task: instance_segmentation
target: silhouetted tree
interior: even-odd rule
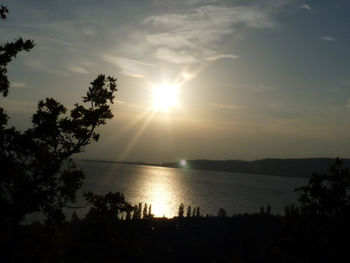
[[[226,217],[226,210],[222,208],[221,207],[218,211],[218,217]]]
[[[19,38],[13,42],[9,42],[5,44],[0,46],[0,92],[5,98],[8,94],[8,91],[10,83],[7,76],[7,66],[18,53],[22,51],[30,51],[34,46],[33,40],[24,40],[21,38]],[[6,13],[9,12],[6,6],[1,5],[0,12],[0,16],[2,19],[6,19]],[[4,110],[0,108],[1,109],[0,114],[3,115],[1,118],[9,118],[5,115]]]
[[[148,206],[146,202],[143,208],[143,218],[147,218],[148,216]]]
[[[196,215],[194,216],[199,217],[201,216],[200,212],[200,208],[198,205],[196,208]]]
[[[97,127],[104,124],[113,116],[109,105],[113,102],[116,83],[116,78],[99,75],[91,84],[83,101],[86,105],[75,104],[74,108],[67,115],[67,108],[52,98],[39,101],[37,110],[32,119],[33,127],[23,132],[18,130],[14,127],[7,127],[8,117],[4,109],[0,107],[0,165],[1,169],[0,188],[1,225],[16,229],[25,216],[34,212],[39,212],[45,215],[47,221],[54,223],[60,222],[65,218],[61,208],[68,206],[75,201],[76,191],[80,188],[84,175],[81,170],[77,168],[70,158],[73,154],[82,152],[93,141],[97,141],[100,137],[95,131]],[[10,84],[7,77],[7,65],[20,51],[28,51],[34,47],[33,41],[20,39],[0,46],[0,93],[6,98]],[[0,11],[1,18],[6,18],[7,8],[2,5]]]
[[[186,215],[188,218],[191,217],[191,206],[188,206]]]
[[[284,215],[286,216],[290,216],[291,214],[291,210],[289,205],[286,205],[284,208]]]
[[[289,254],[305,260],[293,260],[293,262],[347,262],[349,258],[350,230],[349,224],[350,208],[350,173],[348,169],[344,168],[342,160],[336,158],[326,173],[313,173],[306,185],[296,189],[298,194],[301,207],[296,207],[292,205],[286,210],[289,215],[287,222],[286,229],[287,236],[284,240],[285,244],[283,244],[284,249],[288,250]]]
[[[88,192],[83,194],[86,200],[91,207],[86,217],[104,218],[108,217],[114,219],[119,219],[119,212],[124,212],[128,213],[132,210],[132,206],[126,201],[124,195],[118,192],[114,193],[109,192],[105,195],[98,195],[91,192]]]
[[[134,205],[133,207],[133,211],[132,218],[134,220],[139,219],[138,205]]]
[[[269,203],[266,207],[266,213],[267,215],[271,215],[271,207]]]
[[[153,217],[152,212],[152,206],[150,203],[148,211],[148,217],[151,218]]]
[[[349,169],[343,167],[343,161],[337,157],[334,162],[330,167],[328,173],[321,174],[317,173],[313,173],[307,185],[296,189],[299,194],[299,202],[300,200],[302,212],[306,214],[329,216],[350,215],[350,174]]]
[[[0,18],[2,19],[6,19],[7,15],[6,15],[9,11],[7,7],[3,5],[1,5],[0,8]]]
[[[126,211],[126,215],[125,220],[129,220],[133,217],[131,217],[132,210],[133,212],[133,207],[131,207],[131,209]]]
[[[285,215],[288,216],[299,216],[301,213],[301,209],[297,207],[293,204],[285,206]]]
[[[132,219],[141,219],[142,213],[143,212],[142,209],[142,204],[140,201],[138,204],[134,205],[133,209],[134,213],[133,211],[133,215]]]
[[[260,209],[260,214],[263,214],[261,215],[265,214],[265,210],[264,206],[261,206]]]
[[[71,217],[71,222],[75,222],[79,221],[79,218],[76,212],[77,211],[74,211]]]
[[[182,202],[179,207],[178,214],[178,216],[179,218],[183,218],[184,216],[184,205]]]
[[[142,206],[142,202],[139,202],[138,207],[138,214],[139,212],[138,218],[141,218],[142,216],[142,211],[143,213]]]

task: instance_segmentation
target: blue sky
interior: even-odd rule
[[[28,1],[12,0],[5,3],[10,9],[9,18],[0,25],[0,42],[9,41],[19,36],[33,39],[37,45],[31,52],[19,55],[9,68],[9,74],[12,85],[9,97],[0,101],[12,118],[11,123],[22,128],[29,127],[31,113],[35,111],[36,102],[41,98],[53,97],[68,105],[80,100],[87,88],[90,81],[99,73],[117,76],[119,80],[118,102],[114,106],[114,119],[101,129],[101,139],[99,143],[91,146],[81,157],[115,160],[132,160],[161,161],[202,158],[217,159],[255,159],[271,157],[283,158],[298,157],[350,157],[350,149],[347,145],[350,138],[350,15],[350,2],[346,0],[325,1],[272,0],[260,1],[181,0],[125,1]],[[152,87],[165,83],[179,83],[179,107],[163,112],[152,112]]]

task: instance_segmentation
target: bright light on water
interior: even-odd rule
[[[186,166],[187,162],[186,160],[181,160],[181,163],[180,161],[181,166]]]
[[[149,170],[149,179],[146,184],[144,188],[145,192],[144,191],[145,198],[152,206],[152,214],[157,217],[167,216],[165,217],[174,216],[174,207],[178,206],[178,200],[181,200],[181,191],[178,187],[176,183],[174,183],[176,175],[168,172],[164,173],[164,169],[158,169]],[[145,183],[145,181],[142,182]]]

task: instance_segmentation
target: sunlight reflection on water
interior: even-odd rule
[[[173,214],[174,206],[177,206],[177,200],[180,200],[181,193],[181,189],[177,185],[178,181],[171,177],[177,176],[170,170],[166,171],[159,169],[153,169],[148,172],[148,178],[145,180],[141,180],[138,182],[140,186],[143,186],[143,195],[148,204],[152,204],[152,212],[155,216],[159,217],[164,216],[172,216]]]

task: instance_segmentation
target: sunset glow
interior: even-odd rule
[[[1,101],[1,105],[11,117],[11,124],[24,130],[31,127],[30,116],[36,111],[37,102],[46,97],[56,98],[67,107],[72,107],[84,93],[89,84],[98,73],[117,78],[118,90],[112,107],[114,118],[103,130],[108,136],[81,154],[87,159],[99,159],[137,161],[179,161],[179,167],[181,158],[229,159],[252,160],[269,157],[278,158],[328,156],[350,157],[350,147],[344,147],[349,142],[350,120],[350,59],[345,59],[350,41],[346,21],[350,4],[349,0],[329,1],[265,0],[228,1],[186,0],[152,1],[104,1],[103,6],[96,1],[86,4],[69,4],[65,1],[29,1],[11,0],[6,2],[10,12],[0,28],[2,42],[13,41],[17,36],[33,40],[36,46],[29,52],[21,52],[8,69],[10,85],[10,97]]]

